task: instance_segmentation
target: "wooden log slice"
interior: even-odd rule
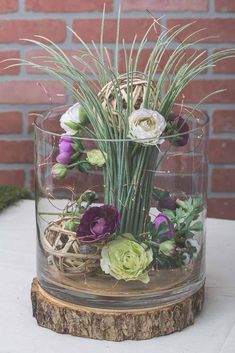
[[[32,284],[31,295],[33,310],[33,316],[36,318],[38,325],[50,329],[59,333],[64,333],[82,337],[115,341],[147,339],[179,331],[194,323],[195,316],[201,311],[204,301],[204,285],[195,293],[188,297],[167,305],[162,305],[157,307],[134,310],[111,310],[91,308],[69,303],[56,298],[44,291],[39,284],[38,280],[34,278]]]

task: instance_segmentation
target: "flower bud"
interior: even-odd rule
[[[170,138],[170,141],[173,145],[178,146],[184,146],[188,143],[189,135],[189,126],[185,119],[178,115],[172,113],[172,114],[169,115],[168,119],[170,126],[171,133],[177,136]]]
[[[97,149],[94,149],[87,152],[87,156],[86,160],[92,165],[99,167],[102,167],[105,163],[107,158],[107,154],[106,153],[101,151]]]
[[[94,191],[88,190],[86,191],[82,194],[80,199],[82,200],[80,201],[89,202],[87,203],[91,204],[97,199],[97,195]]]
[[[166,209],[175,210],[177,207],[176,200],[169,197],[168,198],[164,198],[160,199],[158,205],[158,209]]]
[[[163,242],[162,242],[159,247],[159,252],[162,253],[167,256],[173,256],[175,255],[176,245],[174,241],[172,240],[168,240]]]
[[[56,163],[52,168],[52,169],[51,173],[53,177],[61,179],[65,177],[67,174],[67,167],[66,169],[65,165],[58,163]]]
[[[166,230],[162,232],[161,235],[162,238],[172,239],[174,236],[174,226],[173,224],[167,216],[161,213],[155,218],[155,219],[153,223],[158,231],[160,230],[162,225],[165,225]]]

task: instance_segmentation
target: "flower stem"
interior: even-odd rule
[[[126,141],[122,142],[120,140],[119,145],[113,148],[111,156],[107,162],[104,175],[105,179],[105,203],[109,203],[118,208],[121,214],[121,223],[119,231],[121,234],[126,233],[131,233],[136,237],[146,231],[147,222],[149,218],[149,212],[151,199],[152,187],[154,175],[154,171],[157,163],[158,151],[155,146],[137,145]]]

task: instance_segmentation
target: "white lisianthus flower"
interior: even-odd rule
[[[162,134],[166,127],[166,120],[161,114],[156,111],[150,110],[144,108],[140,108],[132,113],[129,117],[129,137],[134,140],[138,142],[154,145],[160,144],[165,141],[159,138]]]
[[[77,103],[72,106],[62,115],[60,119],[60,123],[61,127],[65,130],[68,135],[75,135],[79,129],[80,125],[84,125],[87,123],[88,119],[86,114],[84,110],[79,103]]]

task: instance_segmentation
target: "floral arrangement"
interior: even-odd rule
[[[183,115],[183,91],[195,77],[222,59],[234,56],[234,49],[224,49],[203,58],[204,52],[195,51],[188,58],[185,52],[204,39],[193,40],[194,35],[199,33],[194,31],[175,47],[169,56],[168,50],[172,43],[188,29],[192,24],[165,29],[157,37],[143,73],[139,71],[139,62],[149,34],[160,22],[153,18],[153,23],[146,32],[136,50],[136,36],[131,47],[127,50],[124,40],[122,46],[125,64],[125,74],[120,74],[119,67],[120,43],[119,45],[120,22],[118,18],[116,47],[113,61],[103,43],[103,37],[105,22],[103,17],[101,29],[101,38],[99,48],[95,43],[93,50],[75,33],[70,29],[84,47],[83,55],[73,57],[74,60],[83,65],[88,73],[79,70],[59,47],[46,38],[28,41],[43,48],[48,54],[44,59],[45,65],[27,61],[22,63],[44,71],[62,82],[73,95],[76,103],[60,117],[60,124],[63,132],[58,143],[58,154],[51,171],[54,178],[64,179],[74,168],[85,175],[93,168],[100,168],[104,176],[104,202],[99,203],[91,190],[83,190],[82,198],[90,197],[86,207],[82,206],[81,199],[70,209],[66,209],[66,222],[64,228],[73,233],[73,241],[91,248],[100,243],[100,252],[99,271],[118,280],[149,282],[149,272],[163,269],[188,268],[198,256],[202,248],[196,237],[204,230],[200,217],[203,207],[201,195],[194,197],[174,197],[166,190],[162,190],[153,187],[154,174],[163,158],[159,153],[161,146],[166,143],[179,149],[187,145],[191,127],[195,119],[194,115],[198,107],[205,99],[221,91],[212,92],[192,108],[184,106]],[[83,136],[88,136],[98,147],[87,151],[83,145]],[[152,196],[158,205],[159,213],[151,217],[150,210]]]

